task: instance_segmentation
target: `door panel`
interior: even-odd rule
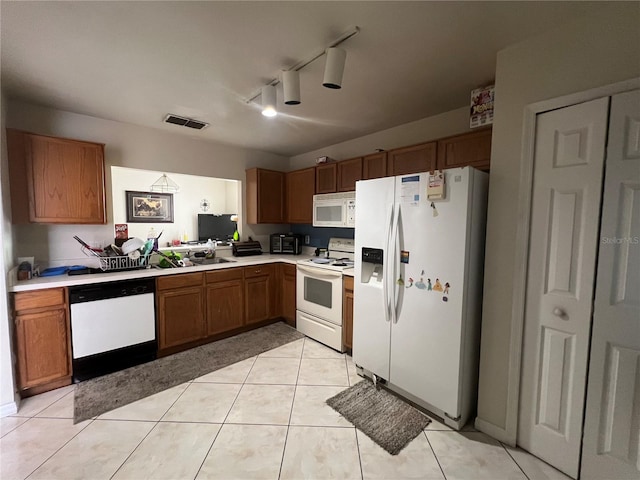
[[[447,199],[437,202],[437,217],[425,195],[418,203],[402,202],[402,176],[396,179],[396,199],[399,210],[398,249],[408,253],[408,263],[397,262],[395,280],[403,279],[404,285],[396,286],[399,298],[397,323],[392,325],[391,339],[390,382],[456,419],[461,413],[461,372],[463,325],[466,282],[465,273],[470,175],[469,169],[451,169],[446,172]],[[429,174],[421,174],[419,192],[426,192]],[[445,295],[445,286],[451,287]]]
[[[537,120],[529,260],[527,283],[518,445],[577,479],[581,444],[585,383],[587,367],[595,264],[598,242],[599,214],[609,98],[605,98],[538,115]]]
[[[585,420],[585,432],[582,456],[581,479],[613,478],[620,479],[640,479],[640,220],[640,90],[613,96],[612,102],[601,220],[600,245],[594,306],[593,327]]]
[[[389,363],[391,324],[385,316],[384,285],[386,281],[384,274],[384,265],[373,268],[374,264],[362,262],[363,248],[386,249],[391,221],[392,205],[394,201],[395,185],[395,178],[390,177],[357,182],[356,187],[356,204],[367,208],[356,208],[356,215],[355,259],[353,336],[353,358],[355,363],[384,379],[389,379]],[[387,252],[384,252],[383,263],[388,261]]]

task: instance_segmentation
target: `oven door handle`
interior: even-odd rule
[[[310,267],[299,265],[297,267],[299,271],[305,272],[317,277],[326,278],[333,278],[342,277],[342,272],[336,272],[319,268]]]

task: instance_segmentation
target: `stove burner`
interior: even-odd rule
[[[347,264],[342,262],[337,262],[332,264],[334,266],[338,266],[340,267],[347,266]]]

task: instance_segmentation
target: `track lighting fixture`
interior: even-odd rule
[[[333,47],[326,50],[326,61],[323,82],[323,86],[332,89],[341,89],[342,80],[346,57],[346,51],[340,48]]]
[[[277,115],[276,104],[276,87],[279,83],[283,84],[284,105],[296,105],[301,104],[299,71],[323,55],[327,55],[323,82],[323,86],[332,89],[340,89],[342,85],[342,79],[344,71],[346,56],[346,51],[336,47],[360,32],[359,27],[354,26],[329,45],[316,53],[311,57],[296,64],[287,70],[281,70],[281,79],[275,77],[263,87],[260,92],[256,93],[246,100],[246,103],[250,103],[260,97],[262,102],[262,115],[270,117]]]
[[[262,99],[262,115],[269,117],[273,117],[277,115],[276,104],[276,87],[273,85],[267,85],[262,87],[261,95]]]
[[[299,72],[294,70],[290,70],[286,71],[282,70],[282,79],[284,98],[284,103],[287,105],[296,105],[300,104],[300,87]]]

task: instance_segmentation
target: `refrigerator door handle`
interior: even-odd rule
[[[392,264],[390,268],[392,273],[390,280],[391,290],[392,294],[390,299],[391,315],[392,321],[395,325],[398,321],[397,310],[397,305],[399,289],[396,281],[396,277],[399,271],[400,254],[399,235],[399,223],[401,211],[401,204],[398,202],[392,229],[392,246],[391,244],[392,251],[390,256]]]
[[[390,204],[388,210],[386,227],[387,225],[383,262],[383,274],[384,278],[383,283],[383,299],[385,307],[385,322],[391,322],[391,305],[389,291],[390,285],[389,283],[391,275],[389,271],[390,262],[388,254],[390,245],[392,230],[392,224],[394,216],[394,204]]]

